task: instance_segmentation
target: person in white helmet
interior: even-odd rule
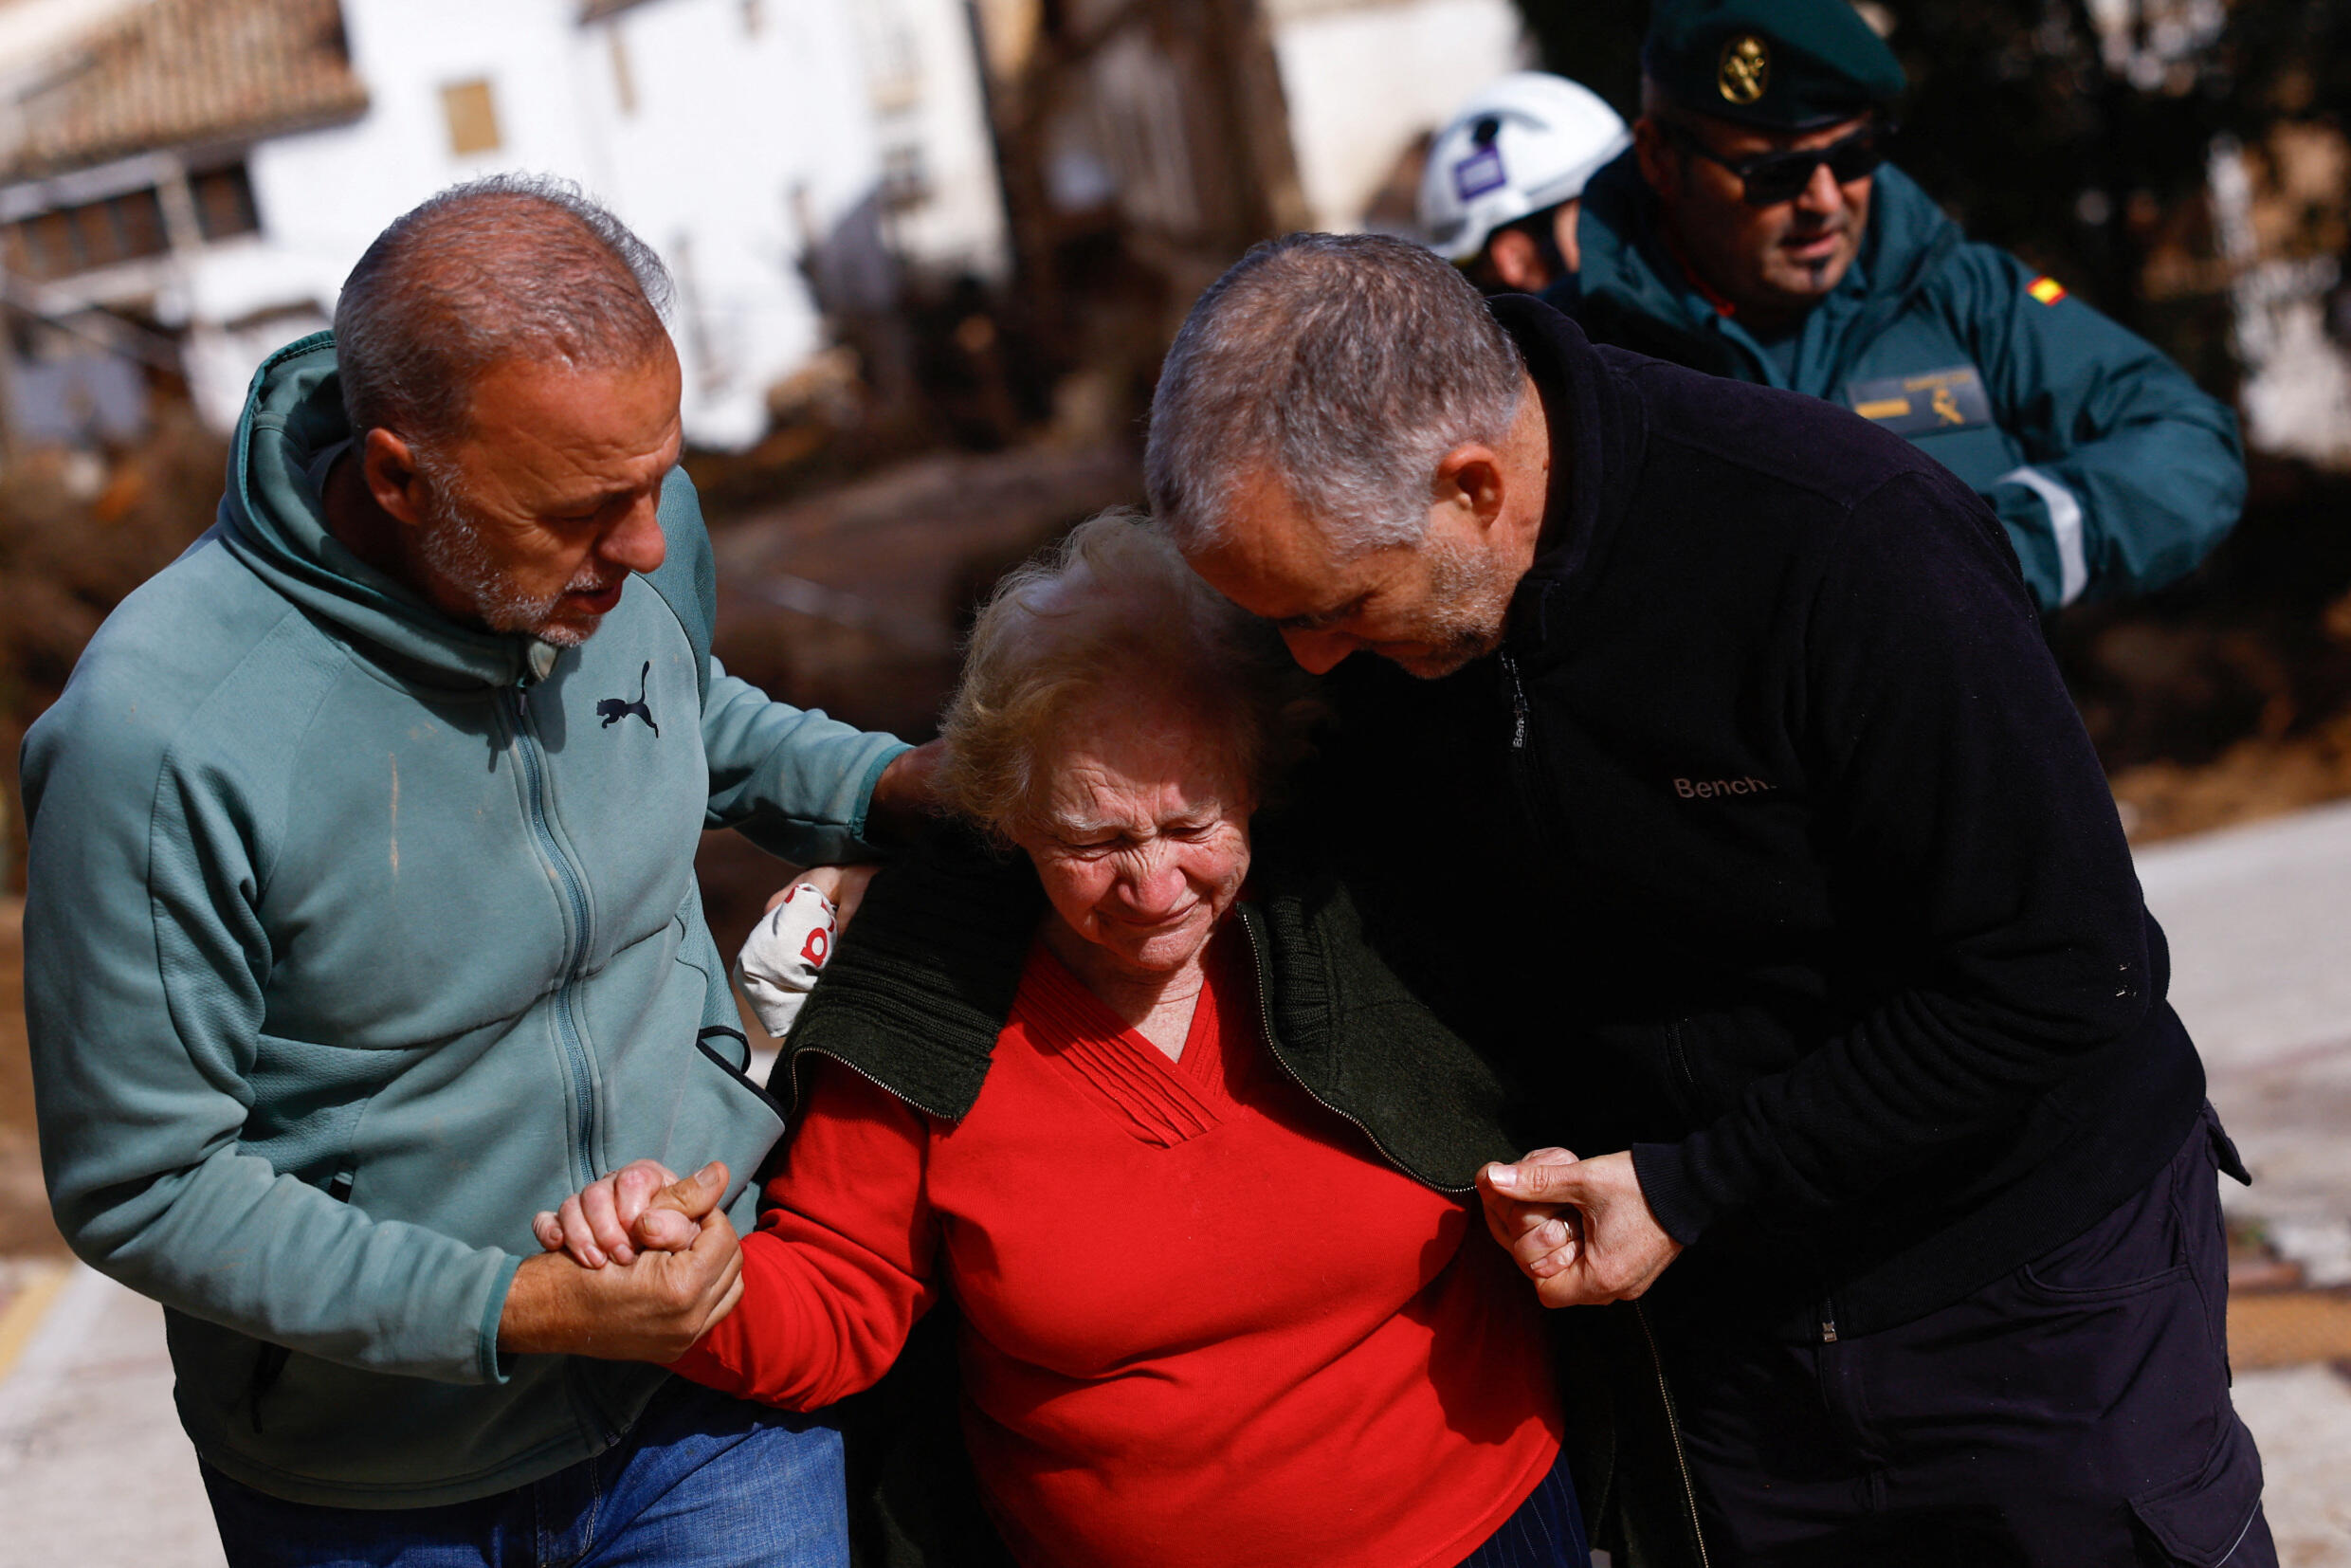
[[[1631,133],[1622,118],[1595,94],[1576,82],[1548,73],[1525,71],[1509,74],[1485,87],[1458,111],[1435,138],[1423,175],[1418,205],[1420,221],[1430,246],[1463,267],[1482,291],[1540,293],[1572,281],[1579,264],[1576,228],[1585,180],[1631,145]]]

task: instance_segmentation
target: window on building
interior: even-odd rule
[[[75,269],[70,219],[54,210],[8,224],[9,263],[11,270],[34,279],[45,280],[65,276]]]
[[[922,205],[931,195],[922,147],[919,142],[907,141],[887,145],[883,149],[880,195],[884,207],[893,211],[904,211]]]
[[[464,157],[498,151],[501,142],[491,83],[483,78],[447,84],[440,90],[451,154]]]
[[[100,267],[125,258],[126,247],[109,202],[95,202],[67,209],[72,230],[72,242],[80,265],[76,270]]]
[[[258,231],[261,226],[246,166],[243,162],[191,173],[189,181],[201,234],[209,243]]]
[[[915,24],[899,0],[873,0],[857,9],[866,57],[868,92],[874,108],[885,115],[911,110],[921,102],[923,84],[923,57]]]
[[[164,253],[169,247],[158,194],[152,187],[53,210],[7,224],[0,239],[9,269],[39,281],[53,281]]]
[[[158,192],[151,188],[111,198],[106,205],[111,209],[116,230],[120,237],[126,259],[158,255],[169,249],[169,237],[166,229]]]

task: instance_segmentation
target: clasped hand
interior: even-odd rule
[[[727,1167],[715,1162],[681,1180],[653,1161],[638,1161],[566,1200],[560,1212],[537,1215],[533,1230],[546,1251],[524,1261],[515,1276],[501,1322],[500,1345],[504,1352],[576,1354],[619,1360],[673,1361],[731,1310],[741,1296],[741,1255],[738,1234],[719,1205],[727,1186]]]
[[[1657,1222],[1643,1194],[1629,1152],[1582,1160],[1562,1148],[1534,1150],[1512,1164],[1488,1163],[1476,1181],[1490,1231],[1535,1285],[1539,1298],[1547,1306],[1596,1304],[1638,1298],[1683,1250]]]
[[[565,1200],[558,1212],[541,1212],[534,1220],[534,1233],[547,1252],[564,1252],[584,1268],[632,1267],[644,1253],[685,1253],[696,1245],[708,1219],[728,1223],[716,1210],[717,1196],[723,1192],[726,1166],[715,1163],[683,1181],[654,1159],[639,1159],[602,1178]],[[716,1192],[701,1187],[702,1177],[718,1172]]]
[[[728,1169],[716,1161],[683,1180],[655,1160],[640,1159],[600,1179],[534,1219],[534,1233],[545,1250],[517,1270],[500,1323],[500,1347],[509,1353],[561,1353],[668,1363],[732,1310],[742,1293],[740,1240],[719,1206],[727,1186]],[[771,911],[799,885],[811,886],[836,908],[838,924],[845,928],[875,873],[872,866],[810,867],[769,902]],[[926,782],[939,756],[938,743],[897,757],[884,777]]]

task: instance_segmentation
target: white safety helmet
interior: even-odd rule
[[[1417,211],[1428,245],[1457,264],[1473,261],[1496,229],[1580,195],[1589,177],[1631,144],[1631,136],[1621,117],[1587,87],[1558,76],[1532,71],[1508,74],[1483,90],[1459,111],[1433,140],[1421,183]]]

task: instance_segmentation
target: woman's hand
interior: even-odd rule
[[[1501,1190],[1496,1179],[1504,1173],[1534,1166],[1562,1166],[1576,1164],[1578,1157],[1563,1148],[1536,1149],[1522,1157],[1514,1167],[1490,1162],[1478,1173],[1477,1185],[1489,1231],[1529,1278],[1540,1284],[1573,1263],[1581,1244],[1580,1215],[1574,1209],[1558,1203],[1535,1202]]]
[[[1536,1285],[1539,1299],[1549,1307],[1630,1301],[1642,1295],[1682,1252],[1683,1245],[1665,1231],[1649,1206],[1629,1152],[1581,1161],[1562,1149],[1537,1150],[1511,1165],[1490,1164],[1479,1172],[1478,1184],[1491,1230]]]
[[[790,900],[795,890],[802,885],[811,886],[835,907],[837,926],[845,929],[861,903],[866,890],[881,866],[873,862],[851,865],[810,866],[769,899],[764,908],[770,912]]]
[[[779,1040],[788,1034],[829,958],[838,935],[857,909],[878,867],[865,865],[811,867],[773,896],[742,946],[733,971],[734,981],[770,1036]]]
[[[611,1263],[628,1267],[641,1250],[683,1252],[695,1246],[702,1218],[715,1209],[725,1189],[728,1172],[724,1163],[714,1162],[682,1182],[658,1162],[647,1159],[634,1162],[592,1183],[564,1202],[559,1212],[542,1212],[534,1219],[534,1231],[545,1251],[566,1251],[580,1266],[593,1269]]]

